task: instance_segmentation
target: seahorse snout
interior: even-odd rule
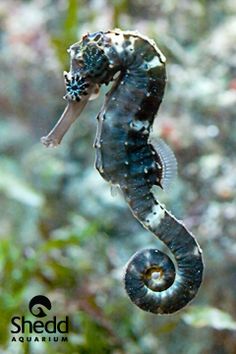
[[[54,147],[60,144],[63,137],[70,127],[73,122],[77,119],[83,110],[87,103],[89,99],[93,99],[95,94],[97,96],[100,87],[96,84],[92,84],[92,83],[87,86],[83,84],[82,78],[71,78],[70,74],[66,73],[64,75],[66,76],[65,80],[69,80],[68,81],[66,88],[67,93],[64,97],[68,102],[67,106],[56,124],[47,136],[41,138],[41,142],[48,147]]]

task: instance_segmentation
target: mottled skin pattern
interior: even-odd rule
[[[159,314],[175,312],[183,307],[196,295],[202,279],[203,266],[200,248],[192,234],[187,230],[185,226],[161,206],[153,195],[152,188],[155,185],[162,188],[164,164],[160,154],[151,141],[149,135],[151,131],[153,122],[163,97],[166,79],[165,64],[165,58],[153,41],[135,32],[116,31],[99,32],[85,35],[82,40],[70,47],[71,63],[70,74],[65,73],[65,80],[67,93],[65,97],[69,102],[81,102],[87,94],[98,91],[101,84],[108,84],[116,74],[112,88],[106,96],[104,104],[98,116],[98,126],[94,146],[96,150],[96,168],[104,179],[111,183],[119,186],[134,215],[143,225],[168,246],[174,261],[158,250],[147,249],[135,254],[126,267],[124,279],[126,291],[133,302],[143,310]],[[51,144],[47,136],[43,142],[47,145]]]

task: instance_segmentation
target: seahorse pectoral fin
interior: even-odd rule
[[[149,142],[152,146],[157,154],[162,166],[162,174],[161,178],[160,183],[164,190],[168,190],[168,189],[177,175],[177,162],[174,154],[170,147],[161,139],[155,136],[151,136],[149,140]]]

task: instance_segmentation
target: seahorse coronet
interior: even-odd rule
[[[202,252],[193,234],[162,205],[157,200],[153,193],[153,187],[167,188],[176,171],[176,160],[170,148],[163,142],[151,136],[153,123],[164,94],[166,80],[165,57],[154,41],[136,31],[124,31],[116,29],[103,32],[86,33],[79,42],[72,45],[68,50],[71,59],[70,72],[65,74],[66,99],[68,104],[56,126],[42,141],[47,146],[55,146],[60,143],[64,134],[81,113],[88,101],[98,94],[100,85],[113,81],[112,87],[106,95],[104,103],[97,118],[98,124],[94,146],[96,150],[96,159],[95,166],[102,177],[111,184],[119,186],[133,214],[146,229],[150,231],[167,246],[171,254],[171,258],[164,253],[156,249],[147,249],[137,252],[128,263],[125,269],[124,280],[126,290],[132,302],[143,310],[157,314],[168,314],[178,311],[190,302],[195,296],[201,284],[203,273]]]

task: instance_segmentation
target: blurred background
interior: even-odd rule
[[[236,121],[234,115],[236,99],[236,2],[232,0],[167,0],[163,1],[119,0],[108,1],[104,0],[37,0],[31,1],[9,0],[0,2],[0,185],[0,314],[0,353],[161,354],[236,354],[236,162],[235,157],[236,135]],[[61,98],[64,94],[63,70],[69,70],[69,57],[66,49],[86,32],[116,28],[136,30],[154,39],[167,58],[168,85],[154,129],[172,148],[178,160],[178,177],[169,193],[160,193],[160,201],[189,227],[196,236],[204,252],[205,268],[204,282],[195,300],[185,309],[172,316],[158,316],[143,312],[133,305],[125,294],[122,282],[123,269],[130,256],[140,248],[159,245],[151,233],[147,232],[133,217],[121,195],[113,193],[94,168],[94,151],[92,146],[96,130],[96,115],[101,107],[106,87],[97,100],[91,102],[57,149],[47,149],[40,144],[40,137],[47,134],[62,113],[66,102]],[[70,319],[69,343],[12,343],[10,333],[12,316],[20,315],[29,316],[28,305],[30,299],[39,293],[49,297],[58,318],[68,315]]]

